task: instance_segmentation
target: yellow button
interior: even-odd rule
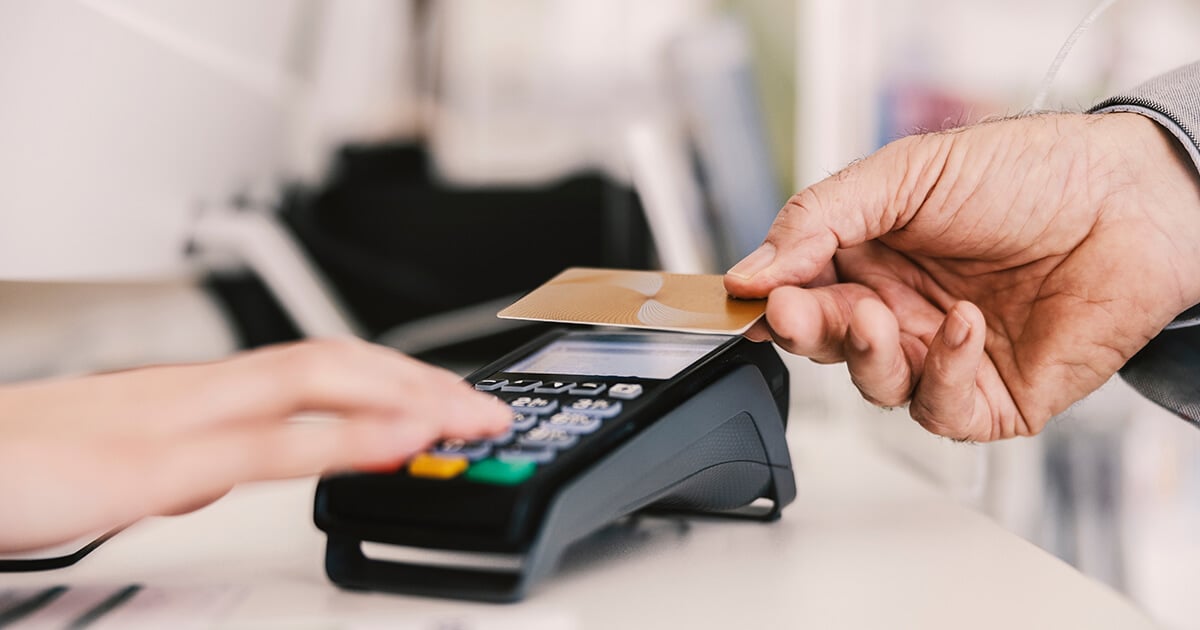
[[[419,477],[442,479],[447,479],[457,476],[467,469],[468,463],[467,458],[457,457],[445,457],[422,453],[413,458],[409,464],[409,473],[414,476]]]

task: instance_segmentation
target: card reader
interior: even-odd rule
[[[772,346],[736,337],[671,333],[557,329],[467,376],[477,390],[491,392],[513,408],[513,428],[503,436],[472,442],[448,440],[415,457],[395,473],[341,474],[324,477],[317,486],[314,513],[316,525],[327,534],[326,571],[334,582],[344,587],[499,602],[520,600],[532,585],[550,574],[569,545],[623,516],[642,510],[744,515],[746,506],[770,503],[756,518],[773,521],[795,497],[795,484],[784,434],[788,400],[788,372]]]

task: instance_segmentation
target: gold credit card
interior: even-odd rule
[[[709,334],[742,334],[765,312],[766,300],[743,300],[730,297],[724,288],[722,275],[699,275],[598,268],[568,268],[497,314],[500,318],[627,327]]]

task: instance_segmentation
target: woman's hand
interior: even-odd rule
[[[329,471],[391,469],[441,438],[478,438],[504,431],[511,421],[511,410],[496,398],[476,392],[455,375],[378,346],[355,340],[322,340],[269,348],[206,364],[154,367],[88,377],[0,386],[0,550],[35,549],[125,524],[144,516],[185,512],[211,502],[240,482],[312,475]],[[295,415],[312,413],[331,416],[328,422],[290,422]]]

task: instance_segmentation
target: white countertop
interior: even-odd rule
[[[952,499],[845,429],[834,429],[831,423],[793,423],[789,433],[799,495],[777,523],[649,518],[599,533],[557,573],[519,604],[497,605],[343,591],[330,584],[322,570],[324,537],[311,522],[312,479],[240,487],[213,505],[186,516],[146,520],[114,538],[75,567],[51,573],[0,575],[0,588],[66,584],[85,588],[136,583],[177,593],[221,585],[234,597],[215,624],[223,628],[635,628],[639,627],[740,628],[1149,628],[1155,625],[1123,597]]]

